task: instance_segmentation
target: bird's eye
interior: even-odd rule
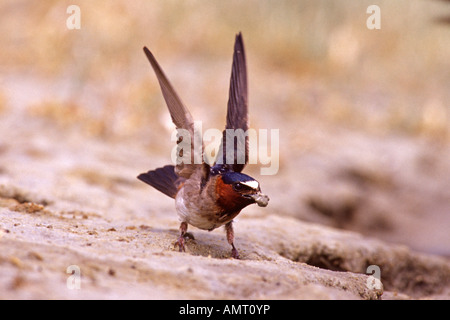
[[[241,191],[243,189],[243,185],[239,183],[235,183],[233,187],[235,191]]]

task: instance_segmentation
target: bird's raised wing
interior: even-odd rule
[[[194,123],[192,115],[183,103],[175,91],[173,87],[167,78],[151,52],[144,46],[144,51],[158,79],[161,89],[172,119],[178,131],[178,135],[177,162],[175,168],[175,172],[182,177],[189,178],[194,171],[199,168],[203,168],[205,164],[203,161],[203,153],[204,147],[201,142],[201,136],[197,137],[200,133],[194,136]],[[201,148],[195,147],[196,143],[201,144]]]
[[[234,49],[233,60],[231,77],[230,81],[229,96],[227,111],[227,117],[225,130],[223,132],[222,142],[214,168],[217,170],[222,169],[231,170],[240,173],[248,162],[248,137],[246,134],[249,126],[248,121],[248,101],[247,72],[246,61],[242,33],[236,34]]]

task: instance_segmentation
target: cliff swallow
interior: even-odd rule
[[[236,37],[235,41],[227,111],[226,126],[223,131],[221,145],[214,164],[210,165],[203,158],[204,148],[194,148],[194,143],[189,150],[180,150],[180,156],[193,161],[181,161],[175,165],[169,165],[140,174],[137,178],[155,188],[175,200],[176,211],[181,222],[180,229],[180,235],[176,243],[180,251],[185,251],[185,236],[189,225],[205,230],[211,231],[225,224],[227,242],[232,246],[231,257],[240,258],[234,244],[233,220],[243,208],[251,204],[255,203],[263,207],[267,206],[269,199],[266,195],[262,194],[259,182],[255,179],[241,172],[248,161],[248,136],[240,144],[231,136],[234,148],[226,147],[227,140],[227,135],[237,129],[248,130],[247,72],[243,40],[240,32]],[[185,129],[194,140],[194,122],[192,116],[175,91],[151,52],[144,46],[144,51],[157,77],[173,122],[178,130]],[[178,139],[178,147],[182,139]],[[233,154],[229,156],[229,148]],[[201,152],[200,158],[197,157],[199,152]]]

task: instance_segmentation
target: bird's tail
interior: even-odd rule
[[[180,185],[184,182],[184,178],[180,177],[175,173],[173,165],[166,165],[166,166],[140,174],[137,178],[142,181],[150,185],[161,192],[174,199]]]

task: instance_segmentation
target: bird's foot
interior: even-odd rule
[[[231,257],[235,259],[240,259],[239,253],[238,253],[237,249],[233,246],[232,250],[231,251]]]
[[[178,247],[180,252],[185,252],[185,244],[187,239],[194,240],[195,240],[195,238],[193,234],[189,232],[186,232],[178,238],[178,239],[174,244],[175,248]]]
[[[179,246],[179,251],[181,252],[185,252],[185,237],[191,237],[193,238],[192,234],[188,233],[187,234],[187,230],[188,226],[186,222],[182,222],[180,226],[180,235],[177,242],[175,243],[175,247]]]
[[[185,240],[183,235],[180,235],[180,237],[178,239],[175,243],[175,248],[178,247],[179,247],[179,252],[185,252]]]

